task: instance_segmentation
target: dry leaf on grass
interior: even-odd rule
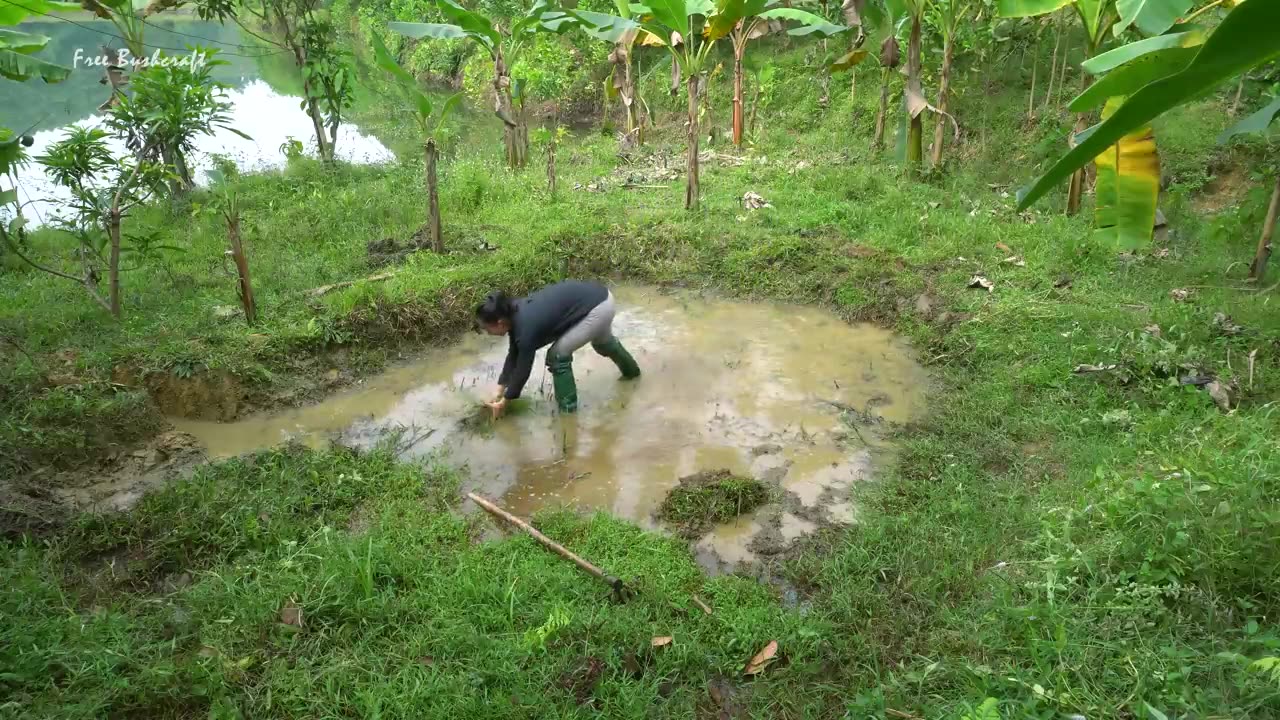
[[[1014,265],[1020,267],[1025,267],[1026,263],[1021,256],[1013,255],[1015,256],[1009,256],[1002,260],[1002,263]]]
[[[776,657],[778,649],[778,644],[776,640],[772,640],[754,656],[750,660],[743,670],[743,674],[749,676],[758,674],[763,671],[767,664]]]
[[[997,249],[1003,252],[1008,253],[1012,252],[1011,247],[1006,244],[1002,242],[998,242],[994,245]]]
[[[1059,289],[1070,288],[1073,282],[1073,278],[1069,275],[1062,275],[1054,282],[1053,287]]]
[[[1195,292],[1193,290],[1182,288],[1175,288],[1169,291],[1169,297],[1176,302],[1187,302]]]
[[[656,636],[651,639],[651,646],[655,648],[666,646],[672,643],[674,637],[670,636]]]
[[[1227,412],[1231,412],[1231,395],[1228,386],[1216,380],[1215,380],[1203,386],[1220,410]]]
[[[280,622],[283,624],[301,628],[304,622],[303,615],[303,608],[291,599],[285,602],[285,604],[280,611]]]
[[[970,280],[967,287],[973,289],[983,289],[993,293],[994,283],[985,277],[980,275],[974,275]]]
[[[760,195],[753,191],[749,191],[742,197],[742,203],[745,210],[756,210],[764,208],[772,208],[773,206]]]
[[[1077,366],[1073,369],[1073,373],[1077,374],[1081,374],[1103,372],[1113,371],[1119,367],[1115,364],[1100,365],[1082,364]]]
[[[1162,331],[1158,324],[1152,324],[1144,327],[1144,332],[1154,337],[1160,338],[1162,334]]]

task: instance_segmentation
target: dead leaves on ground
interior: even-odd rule
[[[663,647],[669,645],[673,642],[673,636],[656,636],[651,639],[651,647],[656,648]]]
[[[279,615],[281,624],[298,628],[302,628],[304,624],[304,615],[302,606],[299,605],[291,598],[284,603]]]
[[[753,676],[762,672],[768,664],[776,658],[779,647],[776,640],[772,640],[754,655],[744,668],[743,675],[748,676]]]

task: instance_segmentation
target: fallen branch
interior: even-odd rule
[[[698,596],[694,595],[692,598],[692,602],[698,607],[707,615],[713,614],[711,607],[701,600]]]
[[[487,512],[523,530],[543,545],[562,557],[570,561],[589,574],[602,580],[611,587],[615,599],[625,601],[632,591],[618,578],[607,574],[599,568],[578,556],[546,536],[522,519],[500,508],[488,500],[474,493],[467,493],[467,497]]]
[[[363,282],[375,282],[384,281],[396,275],[395,271],[380,274],[354,280],[340,282],[334,284],[321,286],[307,290],[303,294],[307,297],[318,297],[335,290],[347,287]]]

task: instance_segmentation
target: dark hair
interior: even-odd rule
[[[486,324],[496,323],[500,320],[511,320],[515,310],[512,302],[505,293],[499,290],[490,293],[484,302],[476,307],[475,314],[479,321]]]

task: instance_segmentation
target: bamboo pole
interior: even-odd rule
[[[603,581],[611,587],[617,598],[624,599],[629,591],[619,578],[606,574],[603,570],[585,560],[543,534],[524,520],[504,510],[488,500],[474,493],[467,493],[467,497],[487,512],[523,530],[540,543],[562,557],[572,562],[585,572]]]

